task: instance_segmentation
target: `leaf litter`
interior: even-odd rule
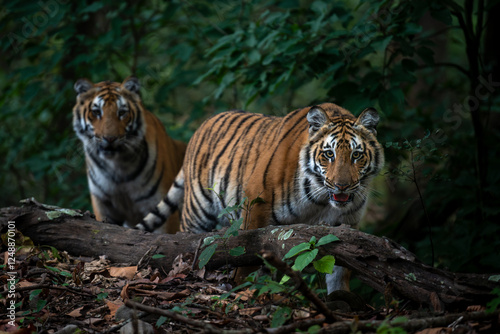
[[[338,314],[351,325],[346,330],[324,322],[325,318],[311,305],[294,303],[290,295],[272,292],[259,293],[254,287],[246,288],[233,292],[231,282],[232,269],[211,271],[193,265],[193,255],[183,254],[177,256],[169,273],[150,267],[141,269],[131,264],[112,263],[104,256],[97,258],[74,257],[48,246],[34,246],[30,239],[19,235],[18,240],[22,240],[16,251],[16,267],[12,272],[2,271],[0,275],[2,294],[0,301],[0,314],[7,315],[8,290],[7,283],[10,273],[16,276],[15,295],[15,319],[0,317],[0,333],[64,333],[64,328],[71,333],[125,333],[136,325],[144,332],[167,333],[187,333],[232,331],[239,333],[283,333],[301,331],[313,333],[322,330],[333,330],[338,333],[354,331],[361,320],[385,321],[398,316],[412,317],[416,313],[421,318],[422,310],[413,309],[396,304],[376,309],[372,307],[357,312],[347,311]],[[441,326],[432,326],[417,333],[446,333],[458,328],[469,332],[488,333],[498,328],[498,321],[459,321],[451,327]],[[8,256],[4,241],[0,256],[2,268],[6,266]],[[484,311],[484,306],[472,304],[467,312]],[[135,309],[125,306],[125,304],[134,305]],[[360,325],[360,332],[366,332]]]

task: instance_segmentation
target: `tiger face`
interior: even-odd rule
[[[329,117],[321,107],[313,107],[307,115],[309,126],[309,144],[302,162],[309,172],[315,175],[317,183],[320,187],[318,191],[323,193],[328,199],[330,205],[341,210],[349,210],[349,208],[356,207],[358,203],[364,203],[368,194],[368,185],[371,180],[380,170],[383,163],[383,151],[376,139],[376,129],[379,119],[378,113],[372,108],[364,110],[358,118],[341,115]]]
[[[139,94],[139,84],[136,78],[127,79],[121,84],[114,82],[102,82],[95,85],[85,79],[78,80],[75,84],[75,89],[78,94],[74,120],[74,129],[78,136],[84,143],[86,149],[94,151],[100,159],[128,159],[130,154],[135,151],[141,143],[145,131],[143,119],[136,119],[143,114],[136,112],[142,106]]]

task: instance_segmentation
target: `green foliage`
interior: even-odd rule
[[[273,317],[271,323],[271,327],[274,328],[280,327],[285,324],[285,322],[291,318],[292,312],[291,308],[286,306],[284,307],[278,307],[276,311],[274,312]]]
[[[281,116],[297,108],[325,101],[335,102],[357,114],[367,106],[377,107],[383,117],[377,135],[385,145],[388,172],[411,165],[412,158],[403,144],[406,140],[414,146],[420,138],[430,149],[419,157],[416,175],[422,187],[422,198],[431,221],[436,265],[462,271],[497,272],[500,268],[497,254],[490,250],[500,248],[499,219],[500,175],[494,167],[500,163],[500,134],[495,130],[500,108],[498,53],[486,45],[495,43],[495,20],[486,19],[493,3],[481,9],[474,1],[473,8],[467,8],[462,1],[317,1],[307,3],[295,0],[243,1],[150,1],[114,3],[109,0],[98,2],[6,1],[0,12],[0,44],[3,60],[0,64],[0,177],[0,206],[16,205],[20,199],[33,196],[40,201],[64,207],[90,209],[83,151],[71,128],[71,112],[75,99],[73,84],[78,78],[86,77],[94,81],[111,80],[120,81],[133,73],[143,82],[142,95],[145,105],[161,118],[171,136],[187,141],[201,122],[215,112],[237,108]],[[372,197],[383,214],[366,217],[372,222],[381,222],[377,227],[366,225],[372,232],[386,235],[404,243],[422,259],[430,262],[430,242],[427,222],[413,184],[406,182],[401,174],[376,181],[377,189]]]
[[[228,240],[233,236],[237,236],[245,219],[249,219],[250,217],[252,208],[257,204],[263,201],[259,196],[251,201],[250,202],[245,196],[240,203],[236,203],[233,205],[229,205],[221,210],[217,218],[226,218],[228,222],[228,226],[223,235],[217,235],[205,238],[203,242],[204,250],[201,252],[199,260],[199,269],[203,268],[214,255],[219,244],[214,241],[221,239],[223,250],[231,256],[239,256],[245,254],[245,248],[242,246],[238,246],[234,248],[227,250],[226,247]],[[215,190],[215,184],[213,187],[207,189],[214,192],[218,198],[222,201],[222,195]]]
[[[104,292],[102,292],[98,294],[96,298],[99,301],[104,301],[107,297],[108,299],[108,293]]]
[[[165,255],[161,254],[154,254],[152,257],[152,259],[160,259],[165,257]]]
[[[299,307],[309,305],[310,302],[301,295],[295,286],[292,286],[285,277],[278,283],[273,276],[276,274],[276,269],[263,259],[262,260],[271,272],[271,275],[261,275],[256,272],[252,273],[246,278],[246,282],[234,288],[230,291],[215,298],[221,301],[226,300],[237,292],[242,290],[253,291],[254,298],[267,294],[278,294],[286,296],[288,300],[286,305],[282,305],[275,309],[272,313],[271,327],[275,328],[283,325],[292,317],[292,305]],[[325,256],[321,259],[314,261],[319,251],[317,247],[325,245],[339,240],[336,236],[328,235],[321,238],[318,242],[314,235],[309,242],[305,242],[295,246],[285,255],[285,259],[296,257],[294,266],[292,268],[296,270],[302,270],[308,265],[312,263],[318,271],[328,273],[332,272],[335,259],[330,255]],[[319,294],[320,289],[317,289],[310,284],[313,280],[314,274],[304,274],[305,282]],[[235,302],[226,306],[226,312],[234,305],[238,306],[238,300]],[[316,328],[312,328],[311,333],[315,332]]]
[[[204,267],[215,253],[216,249],[218,245],[217,243],[213,243],[204,249],[201,253],[199,259],[199,267],[200,269]]]
[[[322,237],[318,242],[315,236],[312,236],[309,242],[304,242],[292,247],[284,257],[284,259],[289,259],[296,256],[292,269],[300,272],[312,262],[314,267],[319,273],[328,274],[332,274],[335,262],[335,258],[331,255],[327,255],[318,260],[315,261],[319,251],[318,247],[332,242],[339,241],[338,237],[331,234]],[[282,284],[288,281],[290,277],[285,275],[280,282]]]
[[[164,316],[160,316],[157,321],[155,325],[158,328],[165,323],[168,319],[168,318]]]
[[[409,320],[405,317],[398,317],[390,321],[387,319],[378,327],[376,333],[379,334],[406,334],[407,332],[402,328],[396,326],[399,324],[407,322]]]
[[[486,312],[491,313],[500,308],[500,287],[499,289],[498,287],[493,289],[492,293],[495,297],[487,304],[487,307]]]

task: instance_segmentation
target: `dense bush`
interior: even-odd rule
[[[0,13],[2,58],[0,62],[0,153],[2,157],[0,206],[16,204],[19,199],[33,196],[44,202],[70,207],[89,209],[83,152],[71,129],[71,112],[75,97],[72,86],[79,77],[86,77],[96,82],[104,80],[120,81],[132,73],[141,78],[143,98],[147,107],[161,117],[172,136],[187,141],[200,123],[210,114],[233,108],[278,115],[283,115],[296,108],[327,101],[338,103],[357,114],[366,106],[376,106],[383,115],[378,137],[386,145],[387,172],[376,181],[372,205],[368,211],[366,229],[389,236],[404,243],[424,260],[456,270],[491,271],[500,270],[500,262],[494,252],[499,246],[499,188],[498,124],[500,73],[498,64],[499,52],[493,45],[498,23],[487,19],[500,11],[496,1],[338,1],[316,1],[311,4],[301,1],[156,1],[95,2],[56,0],[44,0],[36,2],[8,1]]]

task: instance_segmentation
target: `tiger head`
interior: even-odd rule
[[[306,116],[309,123],[309,143],[307,153],[302,160],[310,174],[314,175],[315,183],[322,188],[321,192],[326,196],[332,206],[341,209],[347,209],[357,203],[364,203],[368,194],[367,187],[372,178],[380,172],[384,162],[384,156],[382,147],[376,139],[376,127],[379,121],[379,116],[376,110],[371,108],[365,109],[357,118],[346,110],[334,105],[329,104],[326,111],[320,106],[312,107]]]
[[[143,115],[139,111],[143,108],[139,93],[140,86],[137,78],[129,77],[122,83],[106,81],[95,84],[86,79],[80,79],[75,83],[74,88],[78,95],[76,104],[73,110],[73,126],[76,133],[83,143],[87,152],[97,153],[101,159],[115,159],[125,156],[121,153],[131,152],[141,143],[145,132]]]

